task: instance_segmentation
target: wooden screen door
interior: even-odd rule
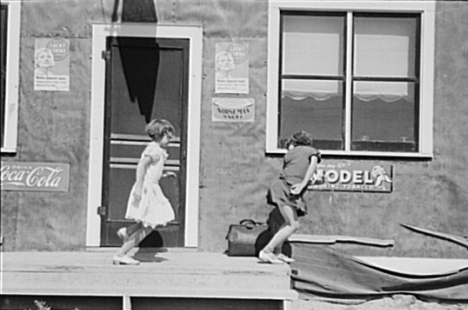
[[[145,131],[146,124],[152,119],[156,118],[169,120],[175,127],[175,138],[167,149],[169,156],[164,170],[176,172],[176,177],[162,178],[160,186],[174,209],[176,219],[164,227],[159,227],[139,245],[143,247],[184,247],[186,160],[189,41],[184,39],[163,39],[132,37],[108,37],[107,42],[107,49],[103,54],[106,64],[106,94],[102,202],[99,212],[101,216],[101,246],[120,246],[121,242],[116,235],[117,229],[134,223],[124,218],[130,190],[135,181],[137,163],[144,148],[150,140]]]

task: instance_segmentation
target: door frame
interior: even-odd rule
[[[101,219],[96,211],[102,200],[103,157],[104,145],[104,130],[106,69],[106,63],[102,56],[103,51],[106,51],[106,43],[107,37],[138,37],[161,38],[189,39],[188,96],[186,183],[185,228],[184,241],[185,247],[198,247],[199,179],[200,139],[201,97],[203,32],[202,27],[198,25],[182,26],[172,24],[168,25],[160,24],[105,23],[93,25],[92,52],[92,67],[91,90],[89,157],[88,184],[88,196],[86,242],[86,247],[100,247]]]

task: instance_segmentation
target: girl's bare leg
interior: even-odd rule
[[[128,240],[123,244],[121,248],[117,251],[116,256],[122,256],[126,255],[129,251],[135,247],[149,234],[154,230],[150,227],[145,227],[141,225],[140,224],[140,228],[135,231],[132,235],[130,235]]]
[[[283,241],[274,248],[273,253],[278,254],[282,253],[282,249],[284,242],[285,241]],[[282,229],[282,228],[286,226],[286,223],[283,223],[278,230],[278,231]]]
[[[136,231],[142,227],[142,223],[140,222],[136,223],[135,223],[128,227],[124,227],[120,228],[117,232],[118,237],[121,239],[122,239],[123,243],[127,242],[129,240],[129,236],[130,236]]]
[[[274,249],[281,245],[298,229],[300,225],[298,219],[297,212],[295,208],[288,206],[280,206],[279,209],[285,220],[285,224],[281,227],[266,246],[265,245],[264,251],[270,253],[274,251]]]
[[[134,224],[128,227],[127,226],[126,232],[128,236],[130,236],[134,233],[139,229],[142,227],[142,223],[140,222],[138,222]]]

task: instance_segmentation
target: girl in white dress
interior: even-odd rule
[[[140,263],[138,261],[128,256],[128,252],[140,243],[157,226],[163,226],[175,218],[173,209],[169,201],[165,196],[160,187],[159,181],[162,177],[175,176],[173,172],[163,173],[164,163],[168,156],[166,148],[173,136],[174,132],[174,128],[170,122],[156,119],[147,124],[146,131],[153,141],[144,149],[137,167],[136,180],[129,197],[125,218],[136,221],[136,223],[128,228],[121,228],[117,233],[124,243],[114,256],[113,261],[114,264],[127,264],[135,265]]]

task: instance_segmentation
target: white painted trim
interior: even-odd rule
[[[433,154],[418,153],[396,152],[390,153],[386,152],[354,151],[342,151],[324,150],[320,150],[321,155],[337,156],[341,156],[349,158],[355,157],[359,158],[363,157],[376,158],[376,157],[381,158],[398,158],[419,159],[431,159]],[[283,149],[278,149],[268,152],[271,154],[283,155],[287,153],[287,150]]]
[[[277,145],[278,121],[278,105],[279,61],[280,28],[280,10],[270,2],[268,17],[268,63],[267,96],[266,123],[266,152],[268,153],[273,152],[278,150]]]
[[[292,305],[293,300],[283,300],[283,310],[293,310],[293,303]],[[295,299],[296,300],[299,298]]]
[[[381,12],[424,12],[435,8],[436,1],[409,1],[405,0],[399,1],[377,0],[362,1],[356,0],[357,1],[349,0],[309,0],[305,1],[289,0],[270,0],[269,4],[270,8],[279,9],[311,10],[355,11],[366,12],[364,11]]]
[[[421,20],[421,50],[422,52],[420,62],[420,84],[423,85],[420,95],[420,102],[425,103],[420,105],[420,147],[421,145],[420,153],[433,156],[433,113],[434,109],[433,105],[434,93],[434,77],[435,55],[435,2],[433,6],[425,10]]]
[[[5,112],[4,135],[4,143],[1,149],[1,153],[15,153],[17,150],[18,126],[19,87],[19,66],[20,44],[21,8],[21,1],[3,0],[2,3],[8,5],[7,45],[6,58]]]
[[[351,126],[352,117],[351,108],[352,110],[351,104],[353,93],[352,78],[351,74],[347,74],[347,72],[352,72],[353,64],[353,41],[347,38],[351,38],[354,31],[353,27],[354,23],[352,16],[352,12],[347,12],[346,21],[346,32],[345,36],[346,48],[346,60],[345,84],[346,82],[345,101],[345,150],[350,150],[351,148],[352,129]]]
[[[420,83],[421,87],[420,102],[420,128],[419,132],[420,149],[418,153],[367,152],[337,151],[325,151],[321,153],[343,156],[367,156],[422,158],[433,158],[433,109],[435,33],[435,1],[387,1],[383,0],[367,1],[343,1],[339,0],[303,1],[291,0],[285,1],[269,0],[269,19],[268,32],[269,36],[268,49],[268,67],[266,137],[266,152],[272,154],[285,152],[277,148],[278,116],[278,103],[279,61],[280,11],[289,9],[300,10],[355,12],[395,12],[422,13],[421,26],[421,66]]]
[[[91,112],[90,147],[87,226],[86,247],[100,246],[101,219],[97,212],[97,208],[101,203],[103,143],[104,114],[105,100],[105,62],[101,57],[101,52],[106,49],[106,38],[112,36],[135,37],[180,38],[189,39],[190,51],[188,97],[188,132],[187,155],[186,205],[185,234],[185,247],[198,247],[199,175],[201,96],[202,68],[203,34],[201,26],[193,26],[141,24],[125,24],[94,24],[93,28]]]

